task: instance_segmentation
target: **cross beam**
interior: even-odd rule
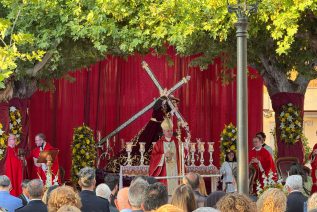
[[[146,71],[156,86],[159,90],[161,93],[163,90],[163,88],[162,87],[153,73],[150,69],[148,65],[145,61],[142,61],[142,66]],[[186,123],[185,119],[182,116],[178,110],[175,110],[175,107],[171,100],[170,101],[169,94],[171,93],[167,92],[166,99],[167,97],[167,102],[172,111],[174,111],[175,114],[178,120],[182,122],[180,123]],[[185,125],[183,126],[187,133],[190,134],[188,125]],[[190,77],[189,78],[190,80]]]
[[[115,135],[130,124],[134,121],[139,117],[149,110],[153,107],[157,100],[158,99],[154,99],[153,101],[126,121],[114,130],[109,134],[100,140],[97,145],[100,146],[105,143],[108,139]],[[173,92],[185,84],[190,80],[190,76],[186,76],[166,92],[169,94],[173,93]],[[143,65],[143,62],[142,63]],[[172,110],[172,107],[171,108]]]

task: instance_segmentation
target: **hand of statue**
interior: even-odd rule
[[[317,149],[315,149],[314,151],[313,149],[313,154],[316,155],[317,155]]]

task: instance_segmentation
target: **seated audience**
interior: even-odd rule
[[[82,211],[78,208],[74,206],[70,205],[65,205],[63,206],[56,211],[59,212],[80,212]]]
[[[117,175],[112,174],[108,174],[104,179],[104,183],[109,186],[110,190],[111,190],[111,194],[109,200],[109,205],[110,211],[115,212],[117,212],[114,201],[116,197],[117,193],[119,189],[119,176]]]
[[[145,197],[145,190],[147,189],[148,185],[148,184],[146,181],[142,180],[137,180],[129,186],[128,197],[132,210],[133,211],[142,211],[142,205],[144,201]]]
[[[175,206],[170,204],[165,204],[167,205],[164,205],[157,209],[155,212],[184,212],[183,210]]]
[[[192,201],[195,199],[194,193],[191,187],[188,185],[187,185],[184,184],[177,187],[174,192],[171,199],[171,204],[181,209],[185,212],[190,212],[196,209],[197,208],[197,204],[196,201]]]
[[[94,169],[90,167],[86,167],[82,169],[81,169],[78,174],[79,178],[78,182],[81,188],[80,197],[82,202],[82,206],[81,211],[84,212],[88,212],[92,211],[99,212],[109,212],[109,202],[96,196],[94,190],[96,182],[95,176],[96,177]]]
[[[81,200],[78,193],[74,191],[74,190],[72,187],[68,186],[62,186],[53,190],[50,195],[48,203],[48,211],[51,212],[55,212],[59,210],[63,205],[73,206],[79,209],[79,208],[83,207],[82,206]]]
[[[121,212],[130,212],[132,211],[131,206],[129,202],[128,197],[129,188],[128,187],[124,187],[126,188],[123,188],[118,191],[117,198],[115,200],[115,204],[117,209]]]
[[[210,194],[209,195],[206,199],[206,201],[204,205],[205,207],[209,207],[216,208],[216,205],[219,200],[224,196],[227,194],[223,191],[215,191]]]
[[[304,204],[307,200],[307,197],[302,194],[303,185],[302,178],[300,175],[292,175],[288,177],[287,177],[286,181],[285,186],[286,189],[289,194],[287,198],[287,212],[303,212],[304,210]]]
[[[23,180],[21,184],[22,190],[22,194],[19,195],[19,197],[22,201],[23,206],[27,205],[27,204],[29,201],[28,193],[27,188],[28,181],[29,182],[31,181],[28,179],[24,179],[26,180]]]
[[[108,185],[104,183],[102,183],[100,184],[96,187],[96,196],[101,197],[99,198],[107,199],[109,202],[110,200],[111,191]]]
[[[218,201],[217,205],[217,209],[223,212],[255,212],[257,211],[256,204],[249,199],[248,197],[243,194],[235,193],[229,193]]]
[[[20,212],[34,212],[32,211],[41,212],[47,212],[47,206],[43,203],[42,198],[44,191],[44,187],[43,182],[39,179],[33,179],[35,180],[31,180],[27,185],[27,189],[29,194],[29,198],[30,200],[28,204],[22,208],[15,211]]]
[[[150,211],[158,209],[159,207],[168,203],[168,194],[166,186],[161,183],[157,182],[159,183],[155,183],[148,186],[145,191],[145,196],[143,204],[143,210],[146,212],[150,212]]]
[[[315,209],[317,209],[317,193],[313,193],[315,194],[312,194],[309,198],[307,202],[307,211],[309,211],[309,212]]]
[[[194,193],[195,199],[198,206],[198,207],[202,207],[203,206],[206,199],[206,197],[202,195],[199,191],[199,186],[200,184],[199,177],[196,173],[190,172],[185,176],[184,183],[190,186],[192,189]]]
[[[257,202],[257,206],[258,212],[270,212],[268,211],[277,212],[285,212],[286,208],[286,201],[287,199],[284,193],[279,189],[275,188],[271,188],[271,189],[266,190],[259,198]]]
[[[17,209],[23,206],[22,204],[22,200],[14,196],[10,195],[11,186],[11,182],[9,178],[5,175],[0,175],[0,207],[4,208],[5,209],[9,212],[13,212]]]
[[[311,176],[308,176],[308,175],[304,170],[302,165],[295,163],[290,167],[290,168],[288,172],[289,176],[292,175],[301,175],[303,180],[303,194],[308,197],[310,196],[312,187],[312,180]]]

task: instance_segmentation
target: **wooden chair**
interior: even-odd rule
[[[283,180],[283,182],[285,182],[287,177],[288,177],[288,171],[290,168],[294,163],[299,164],[299,162],[298,158],[294,157],[281,157],[276,160],[276,165],[278,174]]]

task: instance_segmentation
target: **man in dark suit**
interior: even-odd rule
[[[20,194],[18,198],[20,198],[22,201],[23,206],[27,205],[29,201],[29,199],[28,194],[29,196],[27,189],[27,184],[31,181],[28,179],[24,179],[26,180],[23,180],[21,185],[22,189],[22,194]]]
[[[306,201],[307,203],[307,197],[302,194],[303,185],[302,176],[300,175],[290,175],[286,180],[285,186],[289,194],[287,198],[287,208],[286,212],[304,212],[304,205]]]
[[[42,202],[42,198],[44,191],[44,187],[43,182],[39,179],[34,179],[27,184],[27,188],[29,195],[30,200],[28,204],[22,208],[15,211],[18,212],[34,212],[32,211],[41,212],[47,212],[47,206]]]
[[[96,176],[95,171],[93,168],[89,167],[84,167],[86,168],[81,169],[79,173],[78,174],[79,178],[78,182],[81,188],[80,197],[81,197],[82,205],[81,211],[84,212],[110,212],[109,207],[109,203],[107,200],[97,197],[94,191],[94,190],[96,183]]]

